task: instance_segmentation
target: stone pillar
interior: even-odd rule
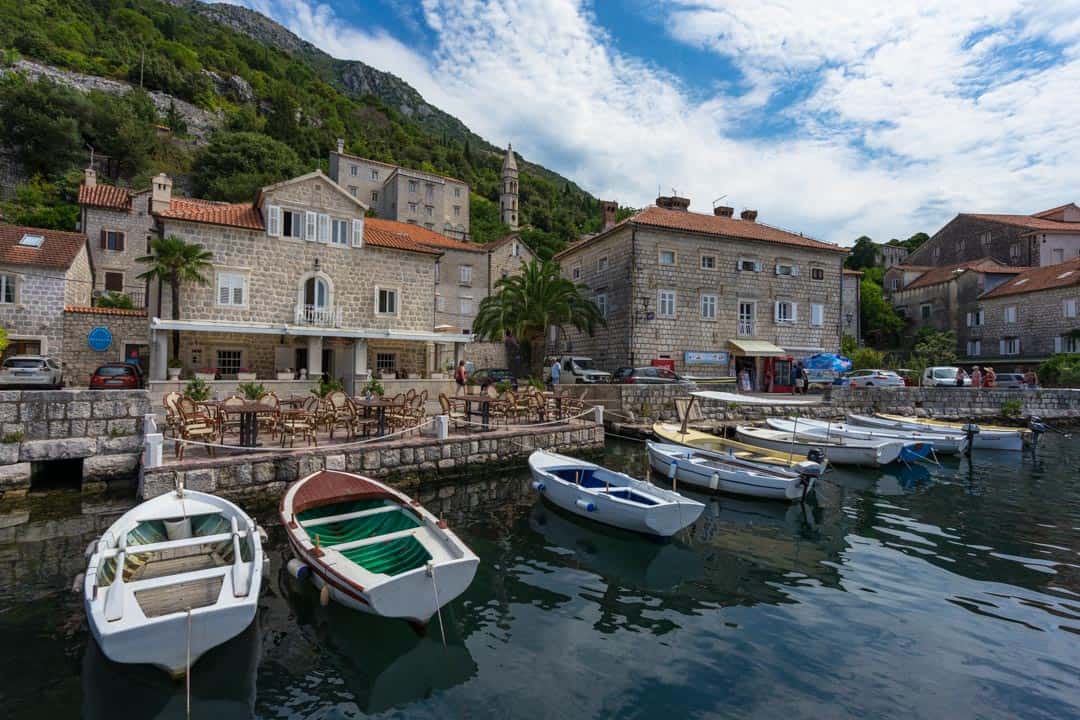
[[[436,353],[436,347],[434,342],[425,342],[426,358],[426,372],[430,378],[431,373],[438,371]]]
[[[323,339],[321,336],[312,336],[307,338],[307,351],[308,375],[309,379],[317,379],[322,373],[322,361]]]
[[[361,377],[366,380],[369,376],[368,361],[368,353],[367,340],[358,338],[354,342],[354,375]]]
[[[464,353],[465,343],[461,342],[454,342],[454,361],[453,365],[456,368],[460,361],[464,359]]]
[[[164,381],[167,377],[168,345],[168,331],[155,330],[151,332],[151,349],[150,372],[150,379],[156,381]]]

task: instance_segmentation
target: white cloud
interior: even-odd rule
[[[247,0],[334,56],[360,60],[404,78],[428,99],[498,145],[510,141],[529,158],[571,177],[595,194],[640,207],[673,186],[693,199],[692,208],[707,212],[711,199],[726,194],[730,204],[757,207],[762,220],[845,243],[864,232],[881,239],[939,227],[953,212],[965,210],[1032,211],[1062,203],[1080,182],[1080,169],[1070,160],[1080,152],[1080,102],[1071,91],[1080,79],[1080,22],[1076,8],[1017,0],[939,1],[910,5],[893,2],[855,8],[840,0],[810,4],[794,0],[670,0],[656,42],[686,42],[725,56],[741,70],[751,90],[738,98],[717,92],[705,98],[647,60],[618,51],[582,0],[423,0],[423,19],[437,40],[431,51],[408,47],[385,32],[350,26],[325,5],[302,0]],[[783,137],[748,139],[745,130],[778,89],[812,81],[814,92],[779,111],[794,129]],[[1017,66],[1002,55],[1001,47],[1042,37],[1062,45],[1057,64]]]

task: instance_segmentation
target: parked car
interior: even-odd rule
[[[851,372],[847,375],[848,383],[851,387],[900,387],[904,386],[904,380],[895,372],[890,370],[874,369],[865,369]]]
[[[657,384],[672,384],[677,383],[682,384],[692,389],[696,388],[696,383],[678,375],[669,369],[662,367],[648,366],[639,368],[623,367],[616,370],[612,377],[612,383]]]
[[[471,383],[478,385],[482,387],[506,381],[516,386],[517,382],[510,370],[506,368],[482,368],[474,372],[468,376]]]
[[[922,386],[940,387],[949,386],[956,387],[956,375],[959,368],[955,366],[938,366],[925,369],[922,378]],[[965,377],[964,382],[965,387],[971,384],[970,377]]]
[[[63,371],[59,361],[41,356],[32,356],[26,355],[9,357],[0,367],[0,387],[30,386],[46,388],[58,388],[63,387]]]
[[[1026,387],[1023,374],[1017,373],[996,373],[995,388],[1018,389],[1022,389]]]
[[[918,385],[919,378],[917,370],[905,369],[897,369],[895,372],[903,379],[904,385],[909,387]]]
[[[560,378],[560,384],[587,384],[606,383],[611,381],[611,373],[599,370],[591,358],[584,356],[567,356],[558,356],[561,369]],[[557,356],[548,356],[544,364],[544,381],[549,382],[551,375],[551,367]]]
[[[90,377],[89,389],[137,389],[142,388],[144,384],[143,375],[140,367],[132,363],[106,363],[97,368]]]

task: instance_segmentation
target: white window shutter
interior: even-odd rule
[[[1006,355],[1006,341],[1003,339],[999,341],[999,355]]]
[[[245,305],[246,287],[246,276],[237,276],[235,285],[232,287],[233,303],[235,305]]]
[[[755,261],[754,264],[754,271],[756,272],[760,272],[763,270],[763,266],[761,262],[759,261]]]
[[[781,317],[780,312],[780,307],[781,303],[778,301],[774,303],[774,322],[780,322]]]
[[[323,243],[330,243],[330,218],[328,214],[324,214],[320,213],[317,218],[318,230],[318,242]]]
[[[1062,337],[1057,335],[1054,339],[1054,353],[1062,353]]]
[[[1022,353],[1021,342],[1021,341],[1018,337],[1016,340],[1016,350],[1015,354],[1018,355]]]
[[[781,265],[777,264],[774,267],[774,272],[777,276],[781,274],[780,266]]]
[[[230,288],[225,276],[219,276],[218,281],[218,305],[228,305],[230,298]]]
[[[280,237],[282,229],[282,211],[280,206],[270,205],[266,207],[267,215],[267,235],[274,237]]]
[[[357,219],[353,219],[352,224],[352,246],[358,248],[363,247],[364,221],[362,217]]]
[[[737,261],[736,270],[737,272],[742,271],[742,267],[744,262],[744,258],[739,258]]]
[[[791,306],[791,322],[797,322],[798,318],[798,303],[792,301]]]
[[[796,277],[799,276],[800,272],[799,270],[799,266],[795,265],[793,265],[791,271],[791,275]]]
[[[317,242],[317,213],[308,210],[305,214],[305,240],[312,242]]]
[[[966,315],[966,321],[967,327],[972,327],[973,323],[973,313],[969,312]]]

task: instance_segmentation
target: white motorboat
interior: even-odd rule
[[[927,419],[906,418],[902,416],[879,414],[872,416],[852,414],[848,416],[849,422],[854,425],[919,431],[927,433],[942,434],[967,433],[969,423],[956,423]],[[1013,451],[1022,451],[1024,443],[1025,430],[1011,427],[976,425],[971,428],[974,432],[971,442],[972,448]]]
[[[806,424],[803,419],[780,419],[770,418],[765,422],[771,429],[786,433],[794,433],[797,438],[825,444],[826,457],[831,457],[834,447],[838,447],[842,450],[863,447],[871,448],[882,443],[900,444],[901,448],[895,461],[906,462],[916,462],[928,458],[933,448],[930,442],[899,439],[860,439],[832,434],[825,428]],[[841,463],[840,459],[833,462]]]
[[[896,440],[931,443],[935,453],[948,455],[966,453],[970,444],[967,435],[956,433],[929,433],[913,430],[868,427],[850,424],[840,421],[826,421],[804,418],[800,418],[797,423],[800,429],[807,427],[824,433],[826,437],[844,437],[862,440]]]
[[[83,582],[84,606],[92,634],[105,656],[116,662],[151,664],[175,676],[182,676],[204,653],[241,633],[254,620],[265,560],[259,531],[252,519],[234,504],[219,497],[180,488],[140,504],[120,517],[88,551],[89,561]]]
[[[813,436],[775,429],[770,427],[744,426],[736,426],[736,436],[744,442],[770,449],[789,452],[793,456],[804,456],[812,449],[822,450],[830,463],[846,465],[879,466],[899,461],[905,456],[905,450],[909,444],[902,441],[868,441],[837,438],[829,441]],[[923,451],[929,454],[929,446],[924,446]]]
[[[445,524],[408,495],[369,478],[339,471],[318,471],[292,484],[281,501],[280,514],[295,560],[289,563],[289,571],[297,577],[309,577],[327,599],[354,609],[424,625],[442,607],[463,593],[473,581],[480,559]]]
[[[705,508],[704,504],[674,492],[588,462],[538,449],[531,454],[528,461],[533,478],[533,487],[542,496],[555,505],[571,513],[612,526],[646,534],[667,537],[694,523]]]
[[[743,460],[729,454],[696,449],[681,445],[646,442],[651,467],[676,482],[728,493],[760,498],[791,501],[803,499],[813,488],[824,469],[821,463],[805,459],[790,469]]]

